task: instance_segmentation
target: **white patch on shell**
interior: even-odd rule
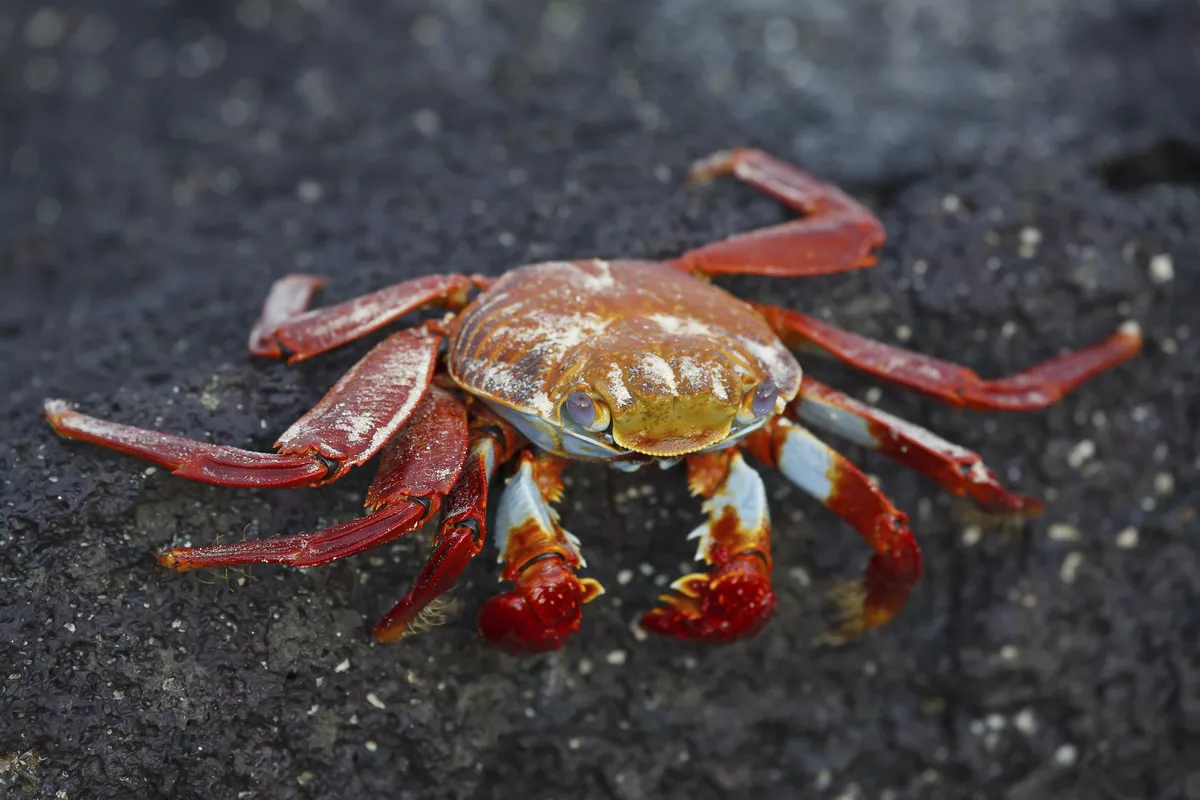
[[[674,371],[666,360],[656,354],[646,354],[641,360],[641,366],[644,374],[662,387],[673,396],[679,396]]]
[[[721,335],[708,326],[694,319],[684,318],[663,314],[654,314],[647,318],[659,326],[666,333],[676,335],[688,335],[705,337],[713,339],[720,339]]]
[[[604,260],[595,259],[588,262],[597,269],[597,274],[592,274],[583,269],[578,265],[573,265],[580,274],[580,287],[590,292],[602,292],[608,289],[612,289],[616,284],[612,275],[609,262]]]
[[[677,361],[676,374],[687,392],[698,392],[709,385],[709,378],[710,374],[715,377],[719,368],[716,364],[702,364],[690,356],[682,356]]]
[[[613,363],[606,374],[607,382],[606,387],[618,407],[623,409],[633,405],[633,399],[624,382],[624,376],[619,366]]]
[[[711,376],[711,388],[714,396],[723,401],[728,400],[728,393],[720,374],[714,371]]]
[[[544,392],[536,392],[531,399],[531,404],[535,411],[544,418],[551,416],[554,412],[555,408],[548,395]]]
[[[796,371],[789,353],[778,346],[774,346],[746,338],[740,338],[738,342],[758,360],[765,365],[770,375],[782,389],[786,389],[788,383],[787,379]]]

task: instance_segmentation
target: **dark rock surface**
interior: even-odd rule
[[[1200,6],[1193,0],[837,2],[679,0],[582,3],[243,1],[8,3],[0,7],[0,788],[15,798],[943,798],[1200,799],[1200,398]],[[310,529],[357,515],[369,470],[322,491],[252,492],[191,484],[104,450],[56,440],[38,416],[44,396],[65,396],[96,415],[262,449],[364,350],[358,346],[292,369],[244,356],[245,333],[272,278],[297,269],[333,275],[327,299],[341,299],[407,276],[446,268],[488,272],[555,255],[658,256],[785,216],[775,204],[731,183],[685,188],[680,179],[691,159],[741,142],[761,145],[853,190],[879,211],[893,235],[877,270],[804,282],[725,280],[741,294],[820,312],[853,329],[998,374],[1102,336],[1125,318],[1141,319],[1149,333],[1145,355],[1041,414],[963,415],[887,390],[880,404],[978,450],[1016,489],[1052,498],[1047,515],[1012,535],[894,465],[851,451],[912,515],[927,556],[927,576],[899,621],[845,649],[816,648],[826,588],[862,567],[866,550],[848,527],[772,475],[781,613],[757,640],[717,650],[633,637],[629,624],[691,555],[684,536],[701,517],[678,472],[630,475],[576,466],[563,514],[610,593],[589,607],[584,630],[557,655],[519,660],[485,648],[472,633],[473,613],[496,586],[490,557],[471,566],[447,625],[396,647],[372,645],[368,631],[419,568],[427,541],[415,536],[369,556],[308,572],[261,567],[243,575],[173,575],[153,563],[151,546]],[[820,372],[861,396],[871,384],[840,369]]]

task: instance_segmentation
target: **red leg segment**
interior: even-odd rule
[[[855,527],[875,552],[868,565],[864,580],[834,594],[843,612],[843,625],[831,635],[833,640],[843,640],[890,621],[901,609],[921,573],[921,557],[906,517],[854,465],[803,428],[784,418],[776,418],[747,439],[747,449],[764,462],[779,469],[793,482]]]
[[[704,180],[730,173],[804,215],[802,219],[742,234],[689,251],[672,263],[679,268],[706,276],[728,273],[744,273],[788,277],[828,274],[868,267],[876,263],[874,251],[885,242],[885,232],[881,222],[866,208],[834,186],[821,182],[795,167],[754,149],[737,149],[719,153],[696,163],[691,174],[692,180]]]
[[[466,410],[452,395],[434,387],[425,397],[404,429],[383,448],[379,470],[368,494],[368,507],[381,509],[372,514],[316,532],[202,547],[174,548],[157,554],[161,564],[181,572],[200,568],[265,563],[285,564],[298,567],[318,566],[385,544],[401,535],[418,529],[437,512],[442,498],[456,482],[466,457],[467,435]]]
[[[967,368],[927,356],[899,349],[841,329],[807,315],[774,306],[758,305],[758,309],[789,347],[800,349],[814,347],[867,373],[907,388],[915,390],[954,406],[982,410],[1024,411],[1045,408],[1089,378],[1134,356],[1139,352],[1143,339],[1140,326],[1133,322],[1124,323],[1115,334],[1096,344],[1046,361],[1022,372],[996,380],[985,380]]]
[[[299,308],[303,288],[292,284],[279,290],[279,298],[274,301],[270,295],[256,330],[257,337],[252,339],[252,353],[267,356],[286,356],[288,363],[294,363],[340,346],[391,323],[405,314],[423,308],[437,306],[458,310],[466,305],[468,292],[475,286],[484,284],[462,275],[449,274],[426,276],[406,281],[332,306],[312,310],[289,318],[271,330],[265,320]]]
[[[281,487],[318,486],[335,480],[373,456],[410,416],[430,384],[441,338],[415,330],[398,332],[383,341],[347,372],[316,406],[286,430],[275,444],[280,453],[262,453],[207,443],[101,420],[73,411],[61,400],[48,400],[45,405],[46,417],[59,436],[91,442],[149,460],[180,476],[212,484],[249,487]]]
[[[504,568],[500,579],[514,582],[514,589],[491,598],[480,611],[477,627],[482,637],[513,652],[540,652],[557,649],[580,628],[583,605],[603,593],[601,585],[593,579],[576,577],[575,570],[584,565],[577,540],[563,529],[549,503],[561,495],[562,487],[560,476],[565,460],[549,455],[535,456],[527,450],[505,490],[497,511],[497,539]]]
[[[1043,511],[1044,503],[1039,499],[1010,493],[999,482],[995,474],[984,465],[978,454],[947,441],[927,430],[858,401],[805,376],[798,399],[788,408],[788,415],[877,451],[931,479],[954,494],[972,499],[977,505],[989,512],[1035,516]]]
[[[323,277],[301,274],[292,274],[279,279],[272,286],[264,303],[259,317],[252,329],[249,339],[249,352],[254,355],[279,358],[283,356],[273,332],[286,322],[307,310],[315,293],[326,283]]]
[[[760,476],[746,464],[737,450],[688,457],[689,485],[695,493],[707,497],[704,507],[710,518],[689,536],[700,540],[697,558],[710,565],[710,571],[686,575],[672,585],[674,593],[661,596],[662,605],[644,615],[640,624],[649,631],[713,643],[735,640],[759,632],[775,612],[778,600],[771,586],[770,526],[765,492]]]
[[[446,512],[434,542],[434,551],[409,592],[390,610],[375,628],[374,635],[378,641],[387,643],[422,630],[437,611],[437,599],[454,585],[469,561],[482,550],[486,534],[486,510],[489,481],[496,468],[511,458],[522,441],[515,430],[492,415],[485,412],[475,414],[471,436],[471,444],[460,477],[445,500]]]

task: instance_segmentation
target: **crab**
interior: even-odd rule
[[[517,653],[557,649],[580,628],[583,606],[604,592],[598,580],[578,575],[586,567],[579,540],[564,529],[554,507],[563,494],[563,468],[573,460],[604,462],[624,470],[684,463],[690,492],[701,497],[707,520],[691,533],[706,568],[680,578],[640,622],[649,631],[705,642],[732,641],[759,632],[775,613],[769,515],[763,482],[744,455],[777,470],[856,529],[873,551],[862,579],[840,593],[842,616],[831,636],[845,640],[894,619],[922,574],[922,559],[907,518],[863,472],[811,432],[818,429],[889,457],[989,512],[1026,517],[1041,512],[1042,501],[1010,492],[975,453],[805,376],[794,354],[802,350],[841,361],[872,376],[954,406],[977,410],[1024,411],[1045,408],[1088,378],[1137,354],[1143,340],[1138,324],[1127,321],[1105,340],[1001,379],[985,380],[966,368],[868,339],[795,310],[743,301],[710,282],[714,276],[737,273],[789,278],[837,273],[875,265],[886,231],[872,212],[843,192],[759,150],[736,148],[695,163],[694,181],[732,174],[799,213],[800,218],[717,241],[664,262],[588,259],[530,264],[495,277],[446,273],[418,277],[333,306],[308,309],[324,279],[301,274],[283,276],[270,290],[248,340],[251,354],[295,363],[346,344],[419,309],[445,308],[445,315],[384,337],[264,454],[89,417],[60,400],[47,400],[44,413],[57,433],[140,457],[186,478],[229,487],[316,487],[331,483],[378,454],[380,464],[365,501],[370,514],[317,532],[157,551],[158,562],[179,571],[257,563],[317,567],[391,542],[441,515],[429,558],[410,589],[374,628],[375,638],[388,643],[425,628],[466,566],[484,548],[489,484],[497,470],[512,465],[495,511],[493,536],[508,589],[486,601],[477,617],[481,637]]]

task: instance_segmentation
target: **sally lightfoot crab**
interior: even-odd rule
[[[697,163],[694,179],[732,174],[802,214],[799,219],[708,244],[667,262],[589,259],[527,265],[495,278],[450,274],[422,276],[331,307],[307,310],[322,278],[288,275],[273,285],[249,339],[251,354],[297,362],[345,344],[418,309],[447,308],[445,317],[389,335],[353,366],[315,406],[282,434],[273,453],[252,452],[96,419],[51,399],[45,413],[57,433],[139,456],[184,477],[230,487],[313,487],[328,484],[378,454],[378,471],[366,497],[369,515],[313,533],[161,551],[158,561],[178,571],[266,562],[312,568],[392,541],[442,514],[432,553],[412,588],[374,629],[385,643],[414,631],[484,545],[489,481],[504,464],[515,463],[495,511],[495,538],[507,590],[484,604],[477,621],[483,638],[518,652],[556,649],[580,626],[582,606],[603,592],[598,581],[577,575],[584,564],[579,541],[562,528],[553,506],[563,491],[561,473],[570,460],[602,461],[626,470],[684,461],[690,490],[703,498],[708,521],[691,534],[708,569],[682,577],[641,622],[650,631],[715,643],[758,632],[774,612],[769,516],[762,482],[743,454],[775,468],[854,527],[874,551],[858,591],[848,594],[842,637],[883,624],[899,613],[921,572],[921,557],[906,517],[861,471],[809,431],[819,429],[880,452],[990,511],[1026,516],[1041,509],[1040,501],[1008,492],[976,454],[803,376],[793,350],[829,356],[886,381],[962,408],[1017,411],[1045,408],[1086,379],[1131,357],[1142,345],[1139,327],[1129,322],[1104,341],[1004,378],[987,381],[965,368],[867,339],[796,311],[741,301],[707,280],[731,272],[796,278],[871,267],[886,234],[874,215],[843,192],[757,150],[733,150]]]

